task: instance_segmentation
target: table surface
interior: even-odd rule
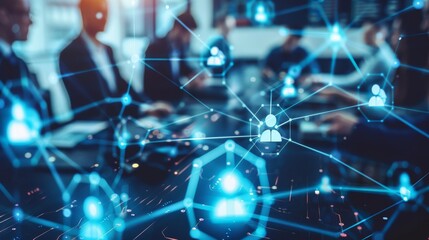
[[[0,239],[78,239],[78,234],[92,222],[85,217],[84,202],[89,195],[97,197],[104,212],[103,217],[94,221],[100,225],[106,239],[189,239],[191,229],[195,227],[216,239],[235,239],[247,237],[264,237],[253,231],[267,219],[266,239],[363,239],[383,230],[403,203],[399,196],[387,193],[378,183],[389,184],[387,177],[383,175],[390,166],[340,153],[333,141],[309,141],[301,139],[295,122],[281,130],[284,137],[281,147],[277,146],[272,148],[282,149],[279,155],[260,155],[266,145],[249,141],[249,121],[253,116],[243,108],[230,110],[215,107],[214,112],[204,108],[189,108],[188,116],[192,116],[192,126],[184,129],[193,133],[186,139],[179,140],[170,135],[161,136],[152,131],[148,133],[145,146],[139,145],[147,130],[136,130],[141,138],[125,148],[123,161],[129,169],[116,167],[120,158],[112,158],[112,151],[121,154],[113,144],[111,131],[93,137],[73,150],[48,148],[47,155],[60,162],[62,158],[86,164],[89,169],[57,168],[42,157],[38,166],[19,168],[1,171],[7,178],[2,184],[11,195],[11,200],[0,194]],[[248,152],[234,157],[236,168],[244,182],[250,182],[258,197],[255,209],[250,218],[243,223],[239,220],[225,223],[217,223],[212,213],[213,205],[220,199],[229,198],[217,189],[217,180],[228,167],[225,162],[226,154],[217,157],[207,165],[196,179],[199,181],[194,199],[196,224],[192,225],[187,214],[192,210],[183,205],[191,184],[194,159],[207,159],[211,151],[223,146],[227,140],[232,140]],[[246,160],[250,155],[264,158],[266,167],[266,173]],[[301,108],[287,111],[294,118],[326,109],[310,110]],[[330,179],[328,192],[324,192],[321,179],[327,175]],[[264,206],[264,188],[268,189],[272,205]],[[260,182],[260,175],[266,176],[269,182],[268,187]],[[155,152],[162,148],[177,152],[166,154]],[[124,219],[124,230],[119,227],[117,219]],[[270,216],[263,216],[263,209],[268,206]],[[199,140],[200,132],[204,132],[203,140]],[[112,201],[112,194],[116,197],[121,201]],[[70,210],[71,216],[66,216],[65,209]],[[136,168],[131,167],[134,162],[140,165]],[[422,217],[429,217],[426,210]]]

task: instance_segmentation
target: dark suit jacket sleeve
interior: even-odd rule
[[[362,156],[390,162],[397,161],[410,161],[419,166],[428,166],[429,164],[421,161],[429,158],[429,154],[427,150],[429,147],[429,139],[424,136],[420,133],[408,127],[394,128],[382,124],[362,122],[360,122],[349,137],[341,142],[340,146],[352,153]],[[426,118],[414,123],[424,131],[429,133],[429,118]]]
[[[129,89],[129,94],[134,101],[143,102],[147,103],[151,102],[150,98],[145,95],[145,94],[141,93],[137,93],[131,85],[130,87],[130,83],[123,78],[119,70],[119,67],[116,65],[117,63],[114,56],[113,50],[110,46],[106,46],[109,57],[112,64],[112,68],[114,72],[117,86],[118,90],[119,93],[123,93],[124,95]]]
[[[193,77],[192,74],[196,74],[196,70],[192,67],[191,66],[188,61],[181,61],[180,68],[181,75],[185,77]],[[183,54],[181,57],[183,59],[190,58]]]

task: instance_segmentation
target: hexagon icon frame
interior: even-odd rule
[[[207,66],[206,62],[204,58],[205,57],[201,57],[200,66],[208,73],[210,77],[217,78],[225,78],[227,73],[228,73],[235,64],[234,63],[234,59],[231,54],[231,56],[228,56],[229,58],[227,62],[229,62],[228,65],[227,65],[220,67],[213,67]],[[217,70],[222,70],[218,73],[214,72]],[[218,46],[211,46],[211,48],[216,47]],[[232,46],[229,46],[230,49],[232,49]]]
[[[258,126],[257,124],[258,130],[257,138],[249,138],[250,142],[251,142],[258,141],[256,142],[255,142],[255,146],[261,154],[262,156],[267,155],[274,155],[279,156],[281,151],[283,151],[283,150],[290,141],[291,137],[291,124],[292,120],[288,115],[284,109],[278,104],[274,105],[268,104],[270,105],[261,104],[260,108],[255,112],[254,117],[253,117],[249,119],[250,129],[250,134],[248,135],[252,136],[252,128],[253,122],[254,120],[259,121]],[[264,124],[264,122],[258,119],[255,119],[262,109],[266,108],[269,107],[275,107],[280,109],[279,113],[275,115],[277,116],[280,114],[284,114],[287,119],[287,121],[278,124],[273,128],[277,129],[283,125],[287,125],[288,137],[286,136],[281,137],[285,139],[281,142],[281,146],[279,150],[276,152],[266,152],[257,145],[259,144],[263,144],[260,142],[261,134],[261,128]]]
[[[366,76],[357,87],[358,93],[358,109],[368,122],[384,122],[384,121],[394,109],[394,88],[392,84],[388,81],[385,75],[381,73],[382,74],[367,74]],[[381,89],[385,92],[388,88],[389,92],[387,95],[387,102],[381,107],[372,107],[368,106],[370,102],[363,102],[362,99],[367,99],[367,95],[364,95],[362,89],[368,82],[371,78],[378,79],[378,81],[374,79],[374,82],[382,82],[383,86]],[[370,113],[371,108],[374,109],[381,109],[386,112],[384,114],[380,114],[377,118],[373,118]],[[369,88],[367,91],[371,91]]]
[[[231,163],[235,155],[241,157],[245,161],[255,166],[258,170],[259,182],[261,186],[270,186],[266,172],[265,160],[251,153],[231,140],[228,140],[222,145],[207,153],[203,156],[194,160],[192,166],[193,166],[185,198],[183,201],[190,226],[190,236],[194,239],[217,239],[196,228],[197,224],[197,220],[195,216],[194,199],[199,182],[201,172],[203,167],[223,155],[226,155],[227,163]],[[267,234],[266,233],[265,225],[266,226],[271,206],[273,201],[271,197],[270,187],[262,187],[261,189],[263,197],[261,211],[257,218],[258,220],[258,226],[253,233],[249,234],[242,239],[259,239]]]

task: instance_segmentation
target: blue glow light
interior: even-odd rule
[[[194,227],[195,228],[192,228],[190,232],[190,236],[195,239],[199,239],[201,236],[201,231]]]
[[[99,174],[95,172],[91,173],[89,176],[89,180],[92,185],[98,185],[101,179],[100,178]]]
[[[21,208],[17,207],[13,209],[13,214],[12,212],[13,218],[16,220],[14,221],[21,222],[22,222],[24,218],[24,214]]]
[[[69,218],[71,215],[72,214],[70,209],[66,208],[63,210],[63,216],[67,218]]]
[[[249,3],[249,16],[255,24],[263,25],[267,25],[271,24],[275,13],[274,12],[274,5],[271,1],[267,0],[264,1],[260,0],[256,0]]]
[[[228,173],[223,176],[221,180],[222,182],[222,189],[225,193],[229,194],[233,194],[236,193],[240,186],[240,184],[238,176],[232,173]]]
[[[25,113],[23,105],[16,103],[18,104],[14,104],[12,108],[12,118],[16,120],[23,121],[25,118]]]
[[[89,222],[82,227],[80,234],[80,237],[86,240],[94,240],[105,239],[105,232],[103,228],[100,224]]]
[[[414,0],[413,3],[413,7],[416,9],[422,9],[424,6],[424,1],[422,0]]]
[[[101,203],[96,197],[91,196],[85,199],[83,207],[85,216],[90,220],[98,220],[102,218],[103,216],[103,209]]]
[[[119,232],[123,232],[125,229],[125,224],[124,220],[120,218],[116,218],[114,221],[114,226],[116,231]]]
[[[324,176],[321,181],[320,189],[324,192],[327,193],[332,192],[333,189],[332,188],[330,184],[330,180],[329,177],[325,176]]]
[[[297,91],[294,85],[295,80],[291,77],[290,76],[286,76],[284,80],[284,86],[282,90],[282,93],[283,97],[288,98],[293,98],[297,96]]]
[[[399,192],[401,196],[402,200],[406,202],[414,198],[414,190],[411,184],[411,182],[408,174],[406,173],[402,173],[400,176],[399,182],[400,184]]]
[[[223,199],[219,201],[215,208],[215,216],[216,218],[220,218],[231,219],[232,221],[239,220],[243,218],[245,218],[249,215],[245,206],[244,202],[238,198],[235,198],[231,199]]]
[[[11,120],[7,125],[6,132],[8,141],[12,144],[28,144],[34,141],[39,136],[41,127],[41,122],[40,117],[36,111],[31,108],[26,108],[21,104],[17,103],[12,106],[11,112]]]
[[[121,101],[123,105],[127,106],[127,105],[131,104],[132,100],[131,96],[127,94],[123,96],[122,97]]]
[[[335,24],[334,24],[331,31],[330,40],[335,43],[341,42],[343,39],[343,37],[341,33],[340,27],[338,23],[337,23]]]
[[[33,134],[29,127],[26,123],[18,121],[14,121],[10,122],[7,129],[7,133],[8,139],[11,143],[20,144],[27,143],[31,142],[33,138]]]
[[[411,190],[406,187],[402,186],[399,191],[402,198],[405,202],[409,201],[411,198]]]

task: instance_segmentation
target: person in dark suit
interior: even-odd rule
[[[288,26],[290,33],[281,46],[274,47],[269,53],[265,59],[262,73],[265,81],[269,84],[278,82],[279,80],[283,80],[281,77],[282,73],[288,74],[296,80],[297,80],[310,74],[314,74],[319,72],[319,65],[313,60],[302,66],[299,65],[310,59],[308,51],[300,45],[302,38],[303,27],[299,26]],[[294,72],[297,65],[301,69],[297,72]]]
[[[195,76],[195,71],[186,60],[191,39],[191,32],[197,28],[197,24],[194,18],[188,11],[177,17],[172,28],[164,38],[157,39],[149,45],[145,53],[144,86],[144,90],[147,96],[154,100],[165,101],[175,104],[182,100],[184,93],[180,88],[182,85],[180,81],[183,77],[191,78]],[[192,90],[201,88],[206,77],[205,75],[199,75],[186,87]]]
[[[97,39],[97,34],[105,30],[108,17],[108,2],[105,0],[82,0],[79,6],[82,18],[83,29],[79,36],[75,39],[61,52],[59,61],[61,74],[70,99],[73,110],[77,110],[88,106],[89,110],[76,112],[75,119],[96,119],[107,118],[118,116],[122,109],[123,105],[121,101],[112,102],[113,98],[117,100],[127,97],[129,101],[148,102],[150,100],[141,94],[137,94],[127,82],[122,78],[115,60],[112,48],[104,44]],[[136,106],[127,107],[129,114],[137,114],[139,111]],[[164,108],[165,111],[170,111],[166,105],[156,105],[156,108]],[[90,106],[95,103],[97,111],[94,111]]]
[[[48,91],[41,89],[35,75],[31,73],[26,63],[16,55],[12,48],[12,43],[19,41],[26,41],[28,37],[29,29],[32,23],[28,1],[24,0],[0,0],[0,83],[3,89],[1,98],[6,101],[11,99],[5,99],[4,93],[9,92],[23,102],[37,109],[40,115],[42,112],[42,108],[50,113],[50,96]],[[40,104],[40,99],[36,99],[34,95],[35,92],[43,100]]]
[[[12,164],[14,157],[9,154],[12,147],[6,147],[6,141],[13,143],[14,139],[9,134],[15,134],[19,139],[28,132],[10,131],[9,126],[17,119],[14,119],[13,106],[19,105],[23,108],[21,123],[30,128],[29,122],[35,119],[40,120],[45,120],[49,117],[50,109],[50,97],[49,92],[41,89],[35,76],[30,71],[25,61],[18,57],[11,46],[18,41],[27,41],[29,30],[32,23],[30,12],[29,3],[25,0],[0,0],[0,137],[2,140],[0,147],[0,183],[15,196],[19,195],[18,181],[20,177]],[[0,203],[4,206],[8,206],[1,202],[5,199],[0,197]]]

